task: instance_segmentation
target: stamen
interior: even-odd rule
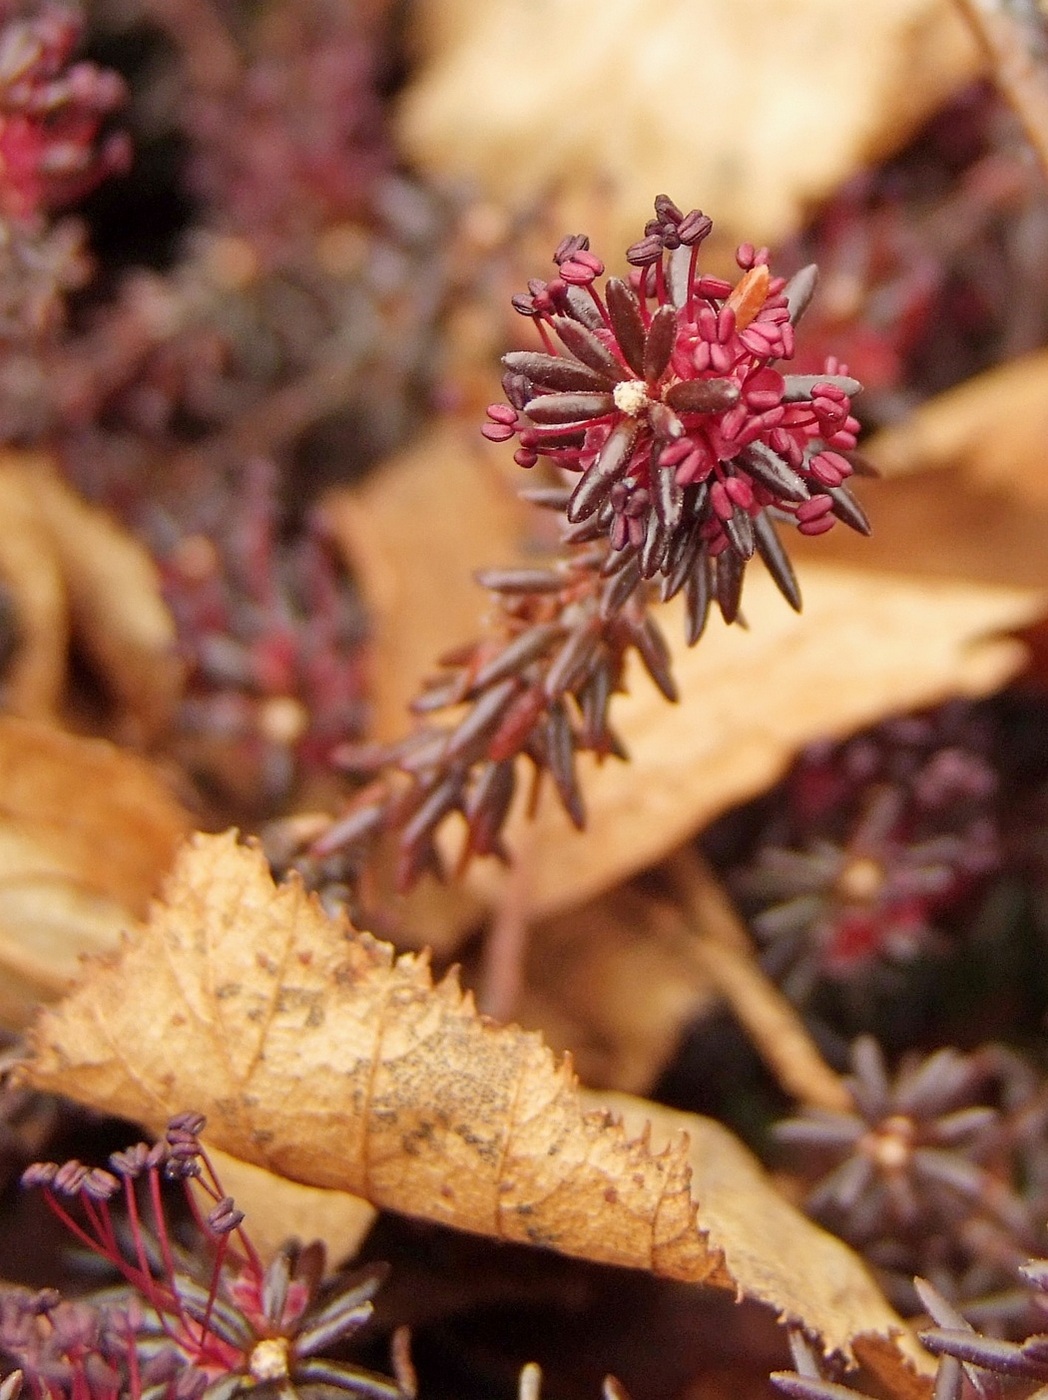
[[[651,400],[645,383],[641,380],[630,379],[619,382],[614,386],[613,395],[616,408],[621,412],[631,417],[636,417],[647,407]]]

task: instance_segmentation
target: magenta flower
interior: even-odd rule
[[[554,256],[558,274],[548,282],[533,280],[513,305],[535,322],[545,350],[508,353],[503,385],[509,403],[491,405],[483,432],[495,442],[517,437],[516,462],[527,469],[543,456],[579,478],[569,502],[568,519],[589,535],[595,523],[620,555],[618,567],[641,578],[660,578],[665,599],[685,588],[689,604],[689,642],[698,638],[714,595],[727,622],[737,616],[745,563],[759,553],[792,607],[800,608],[799,588],[772,521],[787,521],[807,536],[825,533],[838,519],[868,534],[866,515],[843,483],[854,471],[847,454],[855,446],[858,424],[851,414],[851,399],[861,386],[832,360],[822,376],[783,375],[774,365],[794,354],[794,324],[814,292],[815,268],[804,269],[788,282],[769,273],[766,250],[742,244],[736,257],[743,274],[735,285],[699,271],[697,251],[713,225],[699,210],[684,215],[665,195],[658,198],[644,237],[626,252],[633,269],[627,281],[612,277],[597,291],[605,269],[582,235],[563,239]]]
[[[84,196],[108,175],[125,171],[131,159],[130,143],[125,133],[101,134],[105,119],[125,102],[125,86],[119,75],[87,61],[72,62],[72,55],[81,35],[82,23],[75,11],[45,4],[33,18],[23,18],[11,4],[0,5],[0,215],[20,221],[66,205]]]

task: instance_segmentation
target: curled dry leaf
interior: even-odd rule
[[[0,1024],[8,1028],[23,1026],[40,1001],[63,993],[77,972],[80,954],[114,949],[122,931],[144,914],[189,827],[188,819],[155,770],[143,760],[103,741],[78,738],[41,723],[0,715]]]
[[[929,401],[896,426],[881,432],[868,445],[868,454],[886,477],[920,470],[949,467],[963,469],[966,479],[980,488],[997,488],[1043,506],[1048,502],[1048,353],[1042,351],[1010,362],[967,381]]]
[[[783,1318],[803,1317],[805,1325],[825,1340],[836,1331],[848,1331],[863,1362],[881,1375],[895,1399],[928,1400],[927,1355],[901,1338],[901,1346],[891,1346],[884,1331],[868,1327],[864,1315],[869,1302],[866,1280],[852,1272],[854,1258],[845,1267],[839,1239],[828,1234],[808,1235],[808,1222],[772,1187],[760,1162],[721,1123],[622,1094],[583,1095],[583,1101],[611,1108],[629,1131],[644,1131],[649,1123],[653,1150],[686,1136],[694,1197],[701,1202],[702,1227],[710,1247],[721,1254],[719,1274],[708,1281],[733,1287],[774,1309]],[[801,1265],[791,1270],[789,1260]],[[813,1288],[813,1278],[823,1283]]]
[[[223,1186],[247,1216],[252,1244],[267,1263],[287,1240],[294,1238],[307,1242],[316,1239],[324,1240],[328,1265],[332,1267],[356,1255],[378,1212],[369,1203],[345,1192],[328,1190],[295,1182],[225,1153],[209,1144],[208,1151]],[[214,1205],[213,1198],[202,1198],[206,1211]]]
[[[1030,623],[1045,612],[1042,591],[930,580],[812,564],[803,570],[804,613],[787,610],[771,579],[763,571],[747,581],[743,605],[749,629],[711,627],[697,648],[683,646],[683,620],[671,604],[659,616],[669,642],[681,703],[670,707],[636,664],[627,671],[629,693],[618,702],[614,721],[630,755],[629,762],[596,764],[584,755],[579,764],[588,813],[586,830],[578,834],[553,802],[542,803],[532,835],[532,907],[536,916],[566,909],[654,863],[726,809],[768,789],[800,748],[818,738],[841,737],[890,713],[934,704],[949,696],[990,694],[1021,668],[1026,653],[1021,643],[998,634]],[[495,899],[506,874],[487,862],[473,867],[470,885]]]
[[[635,666],[629,695],[618,700],[612,717],[631,755],[629,764],[580,762],[588,815],[587,831],[577,834],[552,801],[542,803],[529,855],[530,913],[534,919],[577,906],[661,858],[724,810],[762,791],[779,776],[799,748],[820,737],[842,735],[895,711],[931,704],[951,695],[990,693],[1023,664],[1023,647],[993,634],[1024,626],[1044,613],[1045,549],[1022,566],[1040,573],[1010,581],[1031,587],[996,588],[966,581],[932,581],[865,568],[867,550],[882,568],[913,567],[916,555],[938,556],[937,543],[956,538],[955,559],[979,555],[981,533],[993,517],[979,514],[963,492],[917,519],[917,528],[889,549],[880,544],[882,513],[905,529],[912,517],[884,502],[885,489],[906,488],[907,483],[870,483],[863,490],[877,488],[874,539],[852,543],[847,567],[805,562],[801,575],[805,606],[800,616],[787,609],[766,573],[753,571],[742,602],[750,629],[711,627],[697,648],[683,647],[683,622],[671,607],[660,613],[681,694],[680,705],[670,707]],[[394,739],[410,724],[407,705],[436,656],[482,629],[483,594],[470,577],[477,564],[521,558],[529,517],[499,474],[499,456],[478,452],[460,428],[446,427],[431,434],[360,493],[331,497],[328,514],[373,609],[377,739]],[[505,872],[486,862],[474,866],[469,887],[486,900],[499,899]],[[475,912],[453,904],[440,911],[440,946],[447,951]],[[837,531],[816,541],[823,553],[835,547]],[[419,521],[419,531],[391,527],[395,520]]]
[[[585,1083],[637,1093],[646,1092],[669,1060],[684,1027],[716,999],[710,981],[695,952],[695,937],[684,925],[657,918],[649,893],[627,885],[569,912],[530,926],[527,947],[527,975],[514,1013],[526,1024],[539,1030],[555,1049],[570,1049]]]
[[[190,1105],[208,1115],[211,1136],[223,1151],[304,1183],[351,1192],[382,1206],[488,1235],[696,1282],[712,1282],[761,1299],[819,1335],[826,1347],[847,1352],[860,1335],[889,1339],[901,1324],[854,1255],[787,1206],[754,1164],[741,1173],[744,1148],[727,1149],[725,1129],[688,1116],[687,1136],[655,1147],[645,1131],[633,1136],[603,1108],[585,1104],[567,1063],[558,1066],[538,1035],[482,1019],[452,976],[434,986],[425,959],[393,949],[328,918],[296,881],[276,888],[260,853],[227,836],[195,836],[182,854],[147,927],[128,938],[119,956],[95,967],[60,1007],[42,1013],[33,1033],[28,1078],[40,1088],[57,1088],[89,1105],[156,1125]]]
[[[561,205],[568,227],[595,196],[614,207],[614,247],[640,237],[654,190],[667,189],[713,213],[724,242],[776,243],[795,228],[807,210],[862,166],[897,149],[948,95],[977,71],[977,49],[949,0],[881,0],[877,5],[842,7],[837,0],[813,0],[769,7],[765,0],[665,0],[490,0],[480,8],[464,0],[427,0],[416,8],[416,45],[423,59],[402,103],[399,135],[411,159],[440,175],[467,181],[498,202],[523,209],[570,184],[575,203]]]
[[[116,705],[126,736],[139,742],[155,737],[170,722],[182,685],[182,669],[176,653],[174,623],[161,597],[157,571],[147,552],[100,510],[83,502],[58,477],[45,457],[9,454],[0,459],[0,497],[3,525],[0,535],[0,577],[12,595],[18,646],[4,694],[6,707],[28,718],[54,718],[61,709],[67,675],[69,638],[72,634],[96,667],[99,678]]]

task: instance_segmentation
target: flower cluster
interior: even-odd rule
[[[530,468],[543,456],[579,478],[566,509],[571,523],[596,519],[622,563],[644,578],[660,578],[665,598],[686,590],[693,639],[700,633],[712,595],[729,623],[737,615],[745,565],[758,552],[791,605],[800,607],[798,584],[772,522],[787,519],[806,535],[824,534],[837,519],[868,533],[867,519],[847,487],[858,428],[850,405],[860,385],[832,360],[822,375],[786,376],[774,366],[794,353],[794,325],[814,293],[815,268],[806,268],[788,283],[769,271],[767,250],[743,244],[736,255],[742,274],[735,284],[701,272],[697,255],[713,224],[699,210],[684,214],[665,196],[659,197],[644,236],[626,252],[633,269],[628,279],[610,278],[599,292],[604,266],[583,235],[564,238],[554,255],[558,274],[513,300],[517,311],[533,320],[545,348],[507,354],[503,386],[509,403],[489,406],[485,435],[496,442],[517,438],[516,462]]]
[[[732,877],[735,889],[753,910],[753,927],[769,948],[768,965],[794,999],[804,1001],[822,977],[844,980],[880,961],[901,962],[941,944],[938,917],[970,895],[1001,863],[1001,841],[996,809],[998,780],[985,751],[984,737],[969,706],[956,705],[935,712],[892,720],[844,743],[816,745],[802,756],[786,782],[786,810],[750,865]]]
[[[912,1300],[907,1279],[918,1272],[931,1278],[950,1297],[974,1298],[1009,1285],[1020,1261],[1043,1242],[1044,1174],[1035,1159],[1048,1105],[1037,1077],[1013,1053],[992,1045],[966,1056],[951,1048],[905,1060],[894,1077],[890,1077],[877,1041],[863,1036],[852,1047],[853,1076],[848,1081],[855,1109],[845,1114],[811,1109],[776,1126],[778,1140],[804,1150],[811,1164],[831,1169],[808,1194],[806,1209],[846,1238],[883,1270],[887,1284],[904,1306]]]
[[[278,865],[292,859],[311,882],[324,886],[356,879],[382,833],[397,833],[399,886],[407,889],[425,869],[441,872],[437,830],[453,813],[462,815],[468,832],[461,856],[506,855],[501,836],[517,786],[520,756],[530,760],[535,774],[529,807],[546,772],[576,827],[586,817],[575,765],[579,752],[626,757],[608,718],[610,699],[622,688],[627,655],[634,649],[668,700],[676,697],[667,644],[649,609],[657,577],[664,599],[685,591],[689,646],[701,637],[714,597],[728,622],[737,617],[745,563],[759,552],[791,605],[800,608],[799,590],[772,516],[790,520],[806,534],[823,534],[838,517],[865,531],[865,516],[844,485],[858,426],[849,409],[856,382],[830,368],[823,376],[783,377],[771,363],[793,353],[793,324],[814,291],[815,271],[809,268],[788,286],[770,274],[765,250],[739,249],[743,275],[736,286],[699,272],[696,255],[712,224],[698,210],[686,215],[662,195],[643,238],[627,251],[634,273],[596,288],[604,269],[583,235],[564,238],[555,254],[558,276],[513,299],[516,310],[534,320],[545,349],[505,355],[507,404],[491,405],[484,433],[495,442],[517,438],[516,461],[529,469],[543,456],[580,480],[527,491],[527,499],[562,516],[559,556],[551,567],[483,571],[477,578],[495,597],[493,635],[452,652],[413,706],[424,719],[414,734],[380,750],[344,754],[346,768],[378,775],[352,799],[346,811],[303,850],[293,822],[271,830],[268,849]]]
[[[259,22],[238,46],[232,73],[221,83],[200,84],[187,95],[183,121],[192,147],[186,169],[187,184],[208,210],[210,225],[246,237],[268,262],[285,261],[297,242],[311,243],[326,226],[368,217],[378,178],[388,174],[391,164],[379,90],[379,50],[365,6],[344,6],[329,0],[307,0],[283,11],[279,24]],[[196,12],[171,7],[166,16],[176,39],[191,46],[193,39],[180,28],[197,23]]]
[[[92,63],[70,61],[81,36],[81,24],[75,12],[59,7],[42,8],[33,18],[18,18],[12,3],[4,3],[0,15],[0,214],[19,222],[77,201],[109,174],[127,168],[131,147],[123,132],[100,137],[102,122],[126,100],[121,77]]]
[[[409,1367],[398,1382],[328,1356],[332,1348],[367,1322],[384,1269],[374,1266],[324,1282],[324,1246],[288,1242],[266,1268],[243,1228],[243,1215],[224,1192],[198,1136],[205,1122],[198,1114],[182,1114],[170,1121],[165,1139],[153,1146],[143,1143],[111,1155],[108,1171],[77,1162],[33,1164],[23,1175],[24,1184],[41,1190],[50,1209],[81,1244],[105,1260],[129,1286],[125,1293],[65,1303],[53,1288],[34,1294],[16,1288],[0,1291],[0,1350],[16,1363],[28,1393],[43,1400],[203,1400],[227,1400],[249,1392],[257,1400],[292,1400],[296,1396],[352,1394],[367,1400],[408,1400]],[[199,1256],[184,1253],[166,1216],[163,1181],[179,1181],[205,1247]],[[117,1221],[113,1207],[123,1201],[127,1224]]]
[[[286,801],[300,772],[325,767],[335,746],[356,737],[362,727],[365,689],[362,662],[364,622],[361,608],[340,571],[318,520],[311,518],[293,541],[281,541],[276,469],[271,462],[257,458],[232,477],[229,490],[214,489],[201,499],[196,526],[159,553],[164,592],[178,628],[180,647],[187,664],[187,688],[179,717],[177,746],[185,764],[211,788],[232,792],[244,806],[264,807]]]

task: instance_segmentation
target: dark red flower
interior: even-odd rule
[[[125,101],[125,86],[119,75],[88,62],[70,63],[83,26],[75,11],[46,6],[32,19],[15,18],[9,3],[0,7],[0,211],[8,218],[23,219],[63,206],[83,196],[110,173],[126,168],[131,155],[127,135],[118,132],[100,139],[100,129],[105,118]]]
[[[766,251],[742,244],[736,255],[743,274],[735,284],[700,272],[697,253],[712,224],[699,210],[685,215],[663,195],[643,238],[626,252],[633,269],[627,281],[613,277],[598,291],[604,267],[581,235],[563,240],[556,252],[557,275],[547,283],[534,280],[513,305],[534,321],[545,349],[513,352],[504,357],[507,404],[491,405],[484,435],[495,441],[518,439],[517,464],[531,468],[541,455],[579,477],[567,509],[571,523],[597,518],[616,550],[637,556],[642,577],[661,577],[664,598],[687,589],[693,641],[702,630],[710,597],[715,595],[727,622],[737,616],[744,566],[759,552],[791,605],[799,608],[799,589],[772,519],[786,520],[808,535],[824,534],[839,519],[866,534],[867,518],[845,485],[859,425],[851,414],[851,399],[861,386],[832,360],[823,375],[785,375],[773,366],[794,353],[794,325],[814,290],[815,269],[805,269],[788,283],[770,273]]]

